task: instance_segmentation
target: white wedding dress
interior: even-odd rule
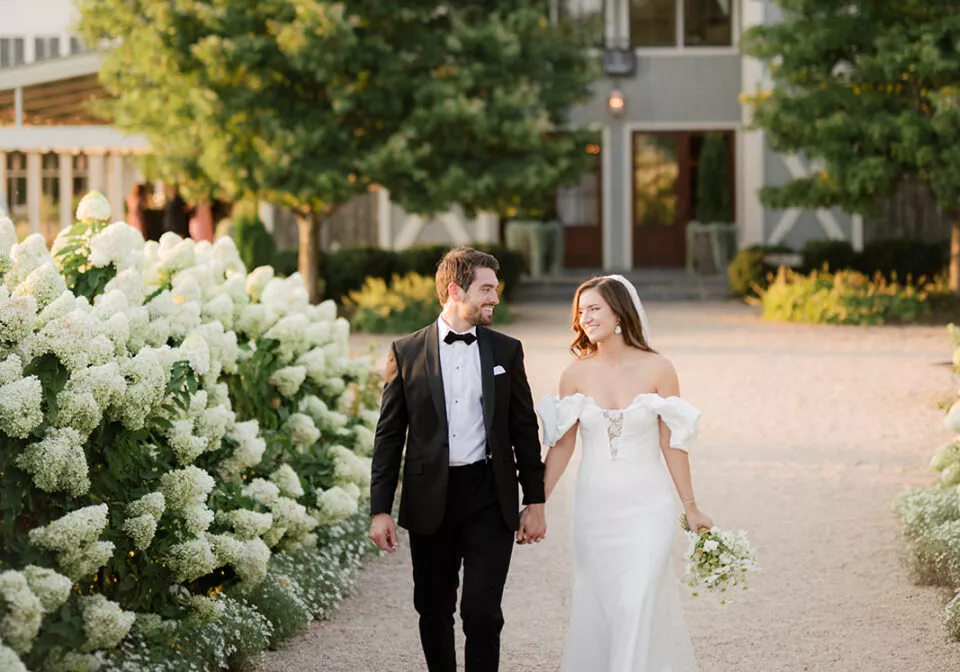
[[[627,408],[614,410],[600,408],[593,398],[578,393],[561,399],[548,395],[538,405],[546,445],[553,446],[578,420],[582,449],[572,520],[575,560],[572,613],[564,649],[562,672],[691,672],[698,669],[679,603],[678,583],[671,562],[671,552],[678,525],[679,510],[674,486],[660,454],[658,417],[671,429],[670,446],[685,450],[698,433],[700,412],[680,397],[665,398],[653,393],[638,395]]]

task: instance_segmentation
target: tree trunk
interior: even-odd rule
[[[323,293],[320,283],[320,233],[322,218],[318,213],[311,212],[304,214],[297,214],[299,237],[298,270],[304,281],[311,304],[320,303]]]
[[[948,213],[952,226],[951,231],[950,260],[949,263],[949,289],[955,293],[960,293],[960,211]]]

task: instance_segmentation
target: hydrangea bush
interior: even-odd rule
[[[938,474],[935,486],[925,489],[914,488],[903,494],[897,504],[908,546],[908,558],[915,577],[919,584],[945,586],[954,590],[954,597],[947,605],[943,613],[943,621],[948,631],[956,640],[960,640],[960,401],[955,401],[947,410],[944,420],[947,429],[955,435],[954,439],[940,446],[933,455],[929,466]],[[960,372],[960,335],[954,325],[949,325],[955,348],[953,359],[955,371]]]
[[[335,605],[350,571],[368,550],[359,502],[368,485],[378,382],[367,359],[349,355],[349,326],[331,302],[311,306],[299,275],[279,279],[268,266],[246,271],[230,238],[200,244],[171,234],[149,243],[123,222],[110,223],[109,203],[94,191],[79,204],[76,225],[60,234],[49,251],[38,234],[18,243],[10,219],[0,218],[0,471],[0,670],[211,669],[251,656]]]

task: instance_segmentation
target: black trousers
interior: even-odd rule
[[[514,534],[504,521],[496,495],[492,468],[488,463],[480,462],[472,465],[450,468],[448,494],[444,519],[438,531],[433,535],[409,534],[414,580],[414,603],[419,616],[420,637],[429,672],[457,672],[454,633],[454,616],[461,563],[463,567],[463,587],[460,613],[466,638],[465,655],[465,672],[495,672],[499,669],[500,634],[504,624],[501,602],[513,547]]]

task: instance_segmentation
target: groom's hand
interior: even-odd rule
[[[539,543],[545,537],[546,531],[545,508],[544,504],[530,504],[524,508],[521,514],[520,527],[516,534],[517,543],[521,544],[530,543]]]
[[[385,513],[381,513],[374,516],[371,522],[370,537],[381,550],[391,553],[395,552],[399,547],[399,543],[395,524],[390,514]]]

